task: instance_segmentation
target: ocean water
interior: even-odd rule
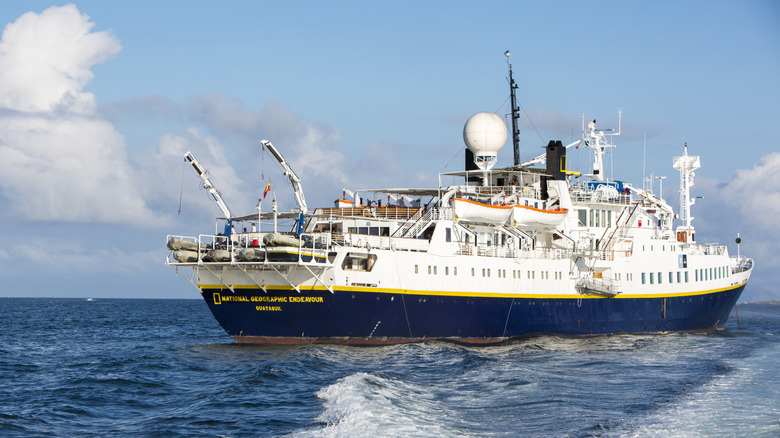
[[[291,347],[260,347],[235,344],[216,323],[203,302],[196,300],[109,300],[0,298],[0,436],[72,436],[365,437],[554,436],[647,437],[780,436],[780,306],[746,305],[739,307],[740,327],[733,313],[726,330],[711,334],[622,335],[575,338],[539,335],[497,347],[466,347],[444,343],[375,347],[315,346]]]

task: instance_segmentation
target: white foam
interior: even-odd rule
[[[323,402],[324,411],[316,419],[325,425],[321,428],[298,432],[293,436],[330,437],[348,437],[359,436],[363,437],[404,436],[437,437],[458,435],[445,426],[446,411],[436,401],[432,400],[430,393],[424,388],[397,380],[362,372],[347,376],[320,390],[317,395]]]

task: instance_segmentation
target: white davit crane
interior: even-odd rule
[[[215,200],[228,221],[232,221],[232,216],[230,211],[219,192],[210,181],[210,176],[208,172],[196,159],[192,153],[189,151],[184,154],[185,160],[189,162],[195,170],[203,183],[203,188],[209,191],[209,192]]]
[[[283,168],[284,172],[284,175],[288,177],[293,187],[296,200],[301,213],[305,215],[308,211],[303,191],[301,185],[301,180],[291,168],[283,157],[270,141],[266,140],[261,140],[260,142],[262,146],[266,147]]]

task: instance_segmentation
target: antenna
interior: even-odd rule
[[[740,233],[738,233],[737,237],[735,240],[737,247],[738,252],[737,257],[739,260],[740,256],[740,246],[741,242]]]
[[[510,52],[508,49],[505,53],[509,70],[509,79],[511,103],[512,115],[512,136],[514,156],[514,165],[516,166],[520,164],[519,144],[519,134],[520,134],[518,126],[519,116],[519,108],[516,102],[516,93],[515,91],[518,87],[513,78],[512,66],[509,60],[510,56]]]
[[[647,190],[647,187],[645,186],[646,178],[646,133],[644,133],[643,146],[643,190]]]

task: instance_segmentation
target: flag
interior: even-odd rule
[[[264,200],[267,194],[270,190],[270,182],[269,182],[263,192],[263,198]]]

